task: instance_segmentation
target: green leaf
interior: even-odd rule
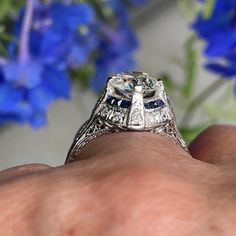
[[[7,14],[7,12],[8,14],[10,9],[11,11],[12,2],[8,0],[1,0],[0,15],[0,20],[4,18]]]
[[[177,65],[182,69],[186,68],[185,67],[185,63],[182,58],[177,57],[173,57],[171,60],[171,62]]]
[[[233,97],[232,87],[234,87],[233,80],[226,88],[223,94],[219,94],[219,98],[212,102],[208,102],[203,105],[203,110],[209,117],[213,122],[218,122],[219,120],[228,121],[235,121],[236,119],[236,102],[234,96]]]
[[[219,104],[213,103],[208,103],[210,102],[206,103],[203,105],[203,109],[206,114],[211,118],[214,119],[222,113],[222,110],[218,108],[220,108]]]
[[[193,127],[186,127],[180,128],[180,132],[182,135],[184,139],[188,144],[192,142],[200,133],[208,127],[209,127],[210,123],[210,122],[202,124],[201,124],[197,126]]]
[[[162,80],[166,89],[168,90],[166,91],[170,91],[176,88],[176,86],[170,75],[167,73],[163,73],[165,74],[160,75],[160,77]]]
[[[0,55],[7,56],[7,51],[5,47],[1,42],[0,40]]]
[[[196,15],[198,8],[198,4],[196,0],[178,0],[177,3],[178,3],[178,7],[180,12],[185,18],[190,19],[194,18]]]
[[[2,32],[1,34],[0,32],[0,40],[8,41],[12,40],[12,35],[11,35],[6,32]]]
[[[86,88],[89,87],[89,83],[93,73],[93,66],[89,64],[85,65],[83,67],[74,69],[70,71],[71,78],[74,80],[78,80],[82,86]]]
[[[205,4],[204,17],[205,19],[209,19],[207,18],[211,17],[215,4],[216,0],[207,0]]]
[[[186,98],[190,98],[192,94],[194,85],[194,81],[196,80],[197,62],[197,53],[195,49],[196,38],[195,35],[192,35],[187,41],[184,48],[185,52],[185,82],[182,91],[184,97]]]
[[[224,117],[229,120],[235,121],[236,119],[236,107],[231,110],[229,110],[224,113]]]
[[[25,5],[25,0],[1,0],[0,13],[0,22],[6,21],[6,19],[10,19],[11,17],[11,13],[14,13],[15,11],[19,11],[21,7]]]

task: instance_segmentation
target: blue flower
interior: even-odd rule
[[[125,1],[119,0],[108,0],[103,2],[106,6],[106,7],[110,8],[115,15],[117,21],[116,23],[117,27],[111,27],[101,20],[98,21],[95,27],[97,28],[97,39],[99,43],[98,46],[98,56],[95,62],[95,73],[91,81],[91,85],[94,90],[99,91],[102,89],[106,81],[107,77],[111,74],[123,71],[127,71],[133,69],[136,65],[134,58],[134,53],[138,48],[139,44],[137,38],[135,34],[129,25],[129,17],[127,5]],[[139,5],[143,4],[148,0],[129,0],[128,2],[135,5]]]
[[[92,22],[94,19],[94,14],[92,9],[88,4],[84,3],[77,4],[73,3],[69,4],[57,3],[51,3],[49,13],[51,9],[51,18],[53,26],[55,29],[63,32],[65,30],[68,32],[75,32],[81,25],[85,25]]]
[[[122,0],[106,0],[105,2],[104,0],[105,7],[109,8],[114,12],[120,23],[122,23],[126,25],[129,23],[129,14],[127,6],[127,2],[133,5],[142,5],[148,1],[146,0],[130,0],[126,1]]]
[[[209,61],[206,65],[207,69],[226,78],[233,78],[236,74],[236,0],[216,0],[211,16],[207,19],[202,12],[200,12],[192,26],[199,36],[206,41],[206,47],[204,52]]]
[[[103,86],[109,74],[132,69],[135,65],[135,61],[133,55],[138,46],[138,42],[135,34],[129,26],[129,19],[127,3],[137,5],[143,4],[146,0],[107,0],[98,4],[110,9],[113,14],[114,24],[110,23],[106,18],[101,16],[100,9],[92,9],[92,4],[86,3],[77,3],[58,1],[46,1],[47,3],[31,0],[26,0],[26,7],[19,12],[19,16],[15,23],[14,36],[15,40],[8,44],[8,58],[0,58],[0,124],[4,124],[8,122],[29,123],[32,127],[40,127],[47,123],[47,114],[49,106],[56,100],[61,98],[70,99],[71,83],[68,75],[70,69],[81,67],[88,63],[94,63],[94,76],[91,81],[92,88],[99,91]]]
[[[90,26],[94,21],[94,13],[91,7],[87,3],[75,4],[52,3],[36,10],[33,27],[31,34],[31,53],[41,57],[45,63],[54,64],[59,67],[67,67],[84,64],[88,58],[89,54],[96,44],[92,45],[88,45],[90,41],[89,39],[90,35],[89,33]],[[79,28],[81,27],[86,27],[87,31],[85,34],[80,33]]]
[[[138,47],[138,41],[135,35],[132,30],[128,27],[121,27],[115,30],[112,29],[105,25],[100,25],[100,35],[99,56],[96,61],[96,72],[93,79],[92,78],[91,84],[92,88],[98,91],[102,89],[107,78],[110,74],[129,70],[135,67],[135,61],[133,57],[133,53]]]
[[[22,63],[18,61],[11,61],[5,64],[2,64],[2,69],[5,80],[14,84],[18,84],[19,85],[24,86],[30,89],[36,86],[41,83],[41,81],[43,66],[39,63],[31,61],[26,63]]]
[[[40,57],[43,62],[49,64],[53,64],[61,68],[63,66],[65,68],[71,66],[71,53],[75,47],[76,48],[76,52],[72,52],[74,58],[76,53],[78,61],[73,60],[73,67],[76,62],[76,66],[83,64],[88,58],[89,54],[94,47],[95,49],[96,43],[91,46],[91,42],[90,38],[91,34],[89,30],[94,21],[94,12],[90,5],[85,3],[75,4],[56,3],[52,2],[52,3],[38,6],[34,9],[34,13],[31,25],[29,46],[30,52],[33,57]],[[19,39],[25,14],[25,8],[20,14],[18,21],[16,22],[15,37]],[[14,57],[17,47],[16,41],[15,41],[9,45],[10,55]],[[87,33],[80,33],[80,27],[87,28]],[[83,48],[83,50],[78,50],[78,48]]]
[[[28,0],[26,8],[21,11],[18,21],[16,23],[15,36],[18,40],[19,44],[14,41],[8,46],[10,59],[1,60],[0,67],[0,125],[9,122],[28,123],[34,127],[40,127],[46,124],[48,108],[52,102],[60,98],[69,99],[71,89],[70,80],[68,74],[68,68],[85,63],[91,50],[95,47],[95,42],[86,38],[91,36],[89,31],[85,34],[80,33],[79,27],[90,27],[94,20],[94,15],[93,11],[89,5],[84,3],[78,4],[50,3],[50,4],[34,6],[32,0]]]
[[[142,5],[146,3],[148,1],[146,0],[129,0],[129,2],[135,5]]]
[[[64,71],[55,70],[55,68],[45,67],[42,72],[41,83],[39,83],[33,87],[29,88],[23,84],[15,82],[9,83],[9,81],[5,81],[4,78],[3,73],[1,73],[0,88],[0,124],[11,122],[26,123],[26,122],[30,123],[32,127],[40,127],[47,123],[47,119],[46,115],[50,104],[57,99],[61,98],[70,99],[70,81],[66,72]]]

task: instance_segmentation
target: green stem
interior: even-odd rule
[[[199,107],[206,101],[206,99],[213,95],[213,93],[214,93],[225,84],[226,79],[220,78],[215,81],[208,87],[204,90],[194,99],[190,102],[187,108],[184,116],[181,122],[181,127],[185,127],[188,126],[194,115],[194,114]]]

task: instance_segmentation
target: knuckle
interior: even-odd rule
[[[123,233],[132,231],[131,235],[137,235],[138,231],[144,233],[159,232],[170,229],[169,222],[182,221],[196,222],[204,224],[205,217],[199,222],[199,215],[204,214],[208,206],[207,196],[189,181],[175,175],[165,173],[161,173],[151,168],[135,167],[134,169],[120,170],[113,174],[102,178],[92,186],[90,195],[93,196],[89,201],[89,205],[93,206],[97,213],[96,218],[100,219],[100,227],[106,229],[104,222],[112,228],[112,230]],[[108,230],[102,235],[109,235]],[[173,232],[178,229],[173,227]]]
[[[225,134],[226,131],[228,131],[227,134],[230,131],[236,131],[236,127],[232,125],[213,125],[209,127],[204,131],[203,131],[202,135],[207,136],[218,135],[223,134],[221,135]]]

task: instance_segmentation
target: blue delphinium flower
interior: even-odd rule
[[[98,20],[96,25],[97,31],[97,38],[99,43],[98,47],[99,51],[99,55],[95,62],[95,73],[91,83],[92,88],[98,91],[102,89],[107,78],[111,74],[119,72],[126,71],[133,69],[136,65],[134,58],[134,53],[137,49],[139,44],[137,38],[135,34],[129,25],[129,18],[127,6],[125,5],[124,1],[120,0],[108,0],[104,2],[105,6],[109,8],[113,13],[116,17],[116,27],[112,27],[108,25],[101,20]],[[129,2],[132,4],[143,4],[146,0],[130,0]]]
[[[133,52],[138,48],[138,42],[135,35],[131,29],[127,27],[125,28],[121,28],[114,30],[105,25],[103,25],[99,27],[100,29],[100,46],[99,44],[100,53],[96,61],[96,72],[92,81],[92,87],[96,90],[101,90],[107,78],[111,73],[115,73],[123,71],[127,71],[135,67],[135,61],[133,57]]]
[[[206,68],[214,72],[227,78],[233,78],[236,74],[236,10],[236,0],[216,0],[212,13],[209,17],[205,17],[203,12],[200,12],[193,24],[193,29],[197,32],[200,37],[204,39],[207,43],[205,50],[205,54],[209,61],[206,65]]]
[[[99,2],[100,6],[105,8],[113,14],[112,20],[105,19],[88,3],[74,3],[71,1],[46,1],[46,4],[36,0],[26,0],[26,7],[21,10],[15,25],[14,39],[8,46],[8,58],[0,58],[0,125],[9,122],[28,123],[35,127],[39,127],[45,124],[47,120],[46,117],[49,105],[57,99],[62,98],[69,99],[71,89],[68,71],[80,67],[87,63],[94,63],[94,75],[91,81],[92,88],[98,91],[102,88],[109,74],[132,69],[135,64],[133,54],[139,45],[136,37],[129,25],[129,19],[127,3],[138,5],[143,3],[147,0],[107,0]]]
[[[36,5],[34,0],[28,0],[26,7],[21,13],[19,19],[16,23],[15,37],[19,40],[19,44],[14,41],[9,46],[9,59],[0,59],[0,125],[9,121],[23,123],[28,122],[34,127],[40,127],[46,123],[46,115],[50,104],[55,100],[59,98],[69,99],[70,95],[70,82],[67,70],[68,67],[77,66],[86,61],[90,51],[95,47],[91,40],[86,40],[86,35],[79,33],[79,27],[92,24],[94,17],[93,11],[89,5],[84,3],[78,4],[52,3],[44,5]]]

